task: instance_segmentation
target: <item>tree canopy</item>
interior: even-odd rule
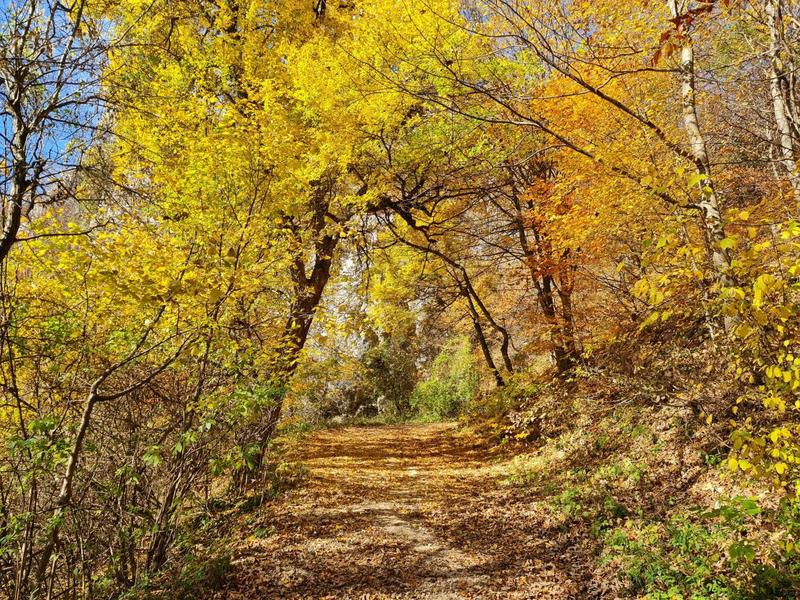
[[[564,397],[536,392],[544,384],[566,391],[583,382],[622,387],[596,400],[614,410],[616,393],[680,403],[723,459],[720,474],[786,507],[800,498],[800,338],[797,291],[800,268],[798,83],[800,7],[794,0],[418,0],[73,0],[10,0],[0,14],[1,204],[0,220],[0,590],[12,598],[119,597],[161,571],[176,548],[187,514],[255,495],[274,472],[275,438],[298,422],[357,416],[462,418],[508,440],[541,435],[538,412],[519,431],[517,418],[534,398],[560,403]]]

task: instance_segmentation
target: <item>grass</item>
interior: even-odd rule
[[[504,484],[529,487],[572,530],[586,531],[599,549],[598,569],[603,569],[626,595],[654,600],[762,600],[800,597],[800,562],[796,548],[787,548],[784,541],[800,539],[800,507],[764,493],[756,499],[742,492],[723,467],[724,451],[695,447],[691,416],[662,414],[667,408],[626,406],[600,415],[573,405],[571,414],[578,416],[551,438],[544,435],[518,455],[504,463],[500,477]],[[654,430],[650,424],[667,422],[670,426]],[[690,472],[700,476],[688,478]]]

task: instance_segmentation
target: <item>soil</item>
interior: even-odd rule
[[[235,550],[233,568],[222,597],[228,600],[273,598],[434,599],[488,598],[611,598],[592,578],[594,560],[592,543],[586,531],[576,530],[553,516],[533,490],[502,485],[497,462],[481,444],[458,432],[454,424],[412,425],[328,429],[310,435],[297,444],[292,458],[309,467],[309,481],[280,499],[265,504],[250,522]]]

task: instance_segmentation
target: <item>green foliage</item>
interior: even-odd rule
[[[556,508],[568,518],[576,518],[587,514],[584,507],[580,488],[574,487],[568,487],[554,498],[553,503]]]
[[[796,400],[800,382],[800,301],[797,278],[800,273],[800,222],[790,221],[773,229],[772,239],[761,239],[755,225],[748,225],[739,237],[741,247],[733,264],[733,273],[737,284],[722,291],[720,312],[735,323],[733,334],[736,340],[734,348],[735,376],[742,385],[742,393],[731,408],[732,424],[735,430],[732,436],[733,450],[728,461],[730,471],[747,473],[769,480],[778,488],[783,488],[800,497],[800,480],[797,469],[800,459],[797,422],[800,418],[800,402]],[[746,213],[740,217],[744,223],[750,216]]]
[[[366,376],[381,415],[396,417],[410,414],[413,392],[417,376],[416,360],[417,356],[413,334],[404,335],[399,333],[388,337],[375,346],[369,349],[365,355],[363,361],[366,368]]]
[[[220,589],[225,582],[225,578],[232,568],[230,555],[201,559],[197,558],[186,562],[175,585],[176,596],[180,598],[198,597],[209,594],[208,592]]]
[[[675,598],[718,599],[729,598],[732,590],[720,575],[717,565],[720,556],[713,545],[724,540],[724,533],[712,533],[706,528],[676,517],[665,525],[632,520],[610,530],[604,536],[604,561],[621,560],[624,572],[633,591],[653,600],[667,600]]]
[[[227,553],[200,555],[190,552],[183,558],[179,572],[173,573],[166,582],[146,575],[139,580],[135,586],[120,596],[121,600],[182,600],[186,598],[207,598],[214,592],[223,588],[226,578],[232,569],[231,556]],[[109,577],[102,577],[95,580],[96,592],[108,593],[114,590],[114,583]]]
[[[434,360],[427,378],[419,382],[414,389],[411,399],[411,404],[415,412],[423,418],[449,418],[457,416],[472,399],[477,389],[478,377],[474,362],[471,346],[466,338],[458,338],[449,342]]]
[[[269,382],[265,384],[253,383],[235,390],[232,398],[234,402],[231,409],[232,416],[236,416],[243,423],[259,418],[265,411],[275,408],[285,398],[286,390],[284,385]]]
[[[537,484],[546,476],[554,458],[551,454],[546,454],[542,455],[518,455],[513,458],[506,467],[507,473],[504,480],[507,484],[525,486]]]
[[[706,513],[686,512],[675,514],[664,522],[630,519],[603,534],[603,561],[621,563],[633,591],[647,598],[669,600],[675,598],[761,600],[776,598],[795,598],[800,589],[800,564],[795,553],[782,550],[765,555],[763,541],[746,537],[744,533],[755,524],[754,519],[763,512],[753,499],[739,496]]]
[[[726,525],[742,526],[748,518],[755,517],[761,513],[761,509],[755,499],[741,496],[738,496],[733,498],[728,502],[713,510],[702,515],[707,518],[712,518],[721,517]]]

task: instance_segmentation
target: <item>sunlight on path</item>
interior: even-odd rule
[[[519,490],[498,486],[497,469],[482,448],[459,436],[451,424],[337,429],[320,432],[303,441],[295,457],[310,467],[310,483],[281,500],[263,507],[251,529],[263,533],[244,540],[235,558],[233,576],[224,597],[230,600],[265,598],[565,598],[601,597],[600,592],[582,589],[580,583],[587,560],[573,545],[570,533],[537,511],[537,501]]]

